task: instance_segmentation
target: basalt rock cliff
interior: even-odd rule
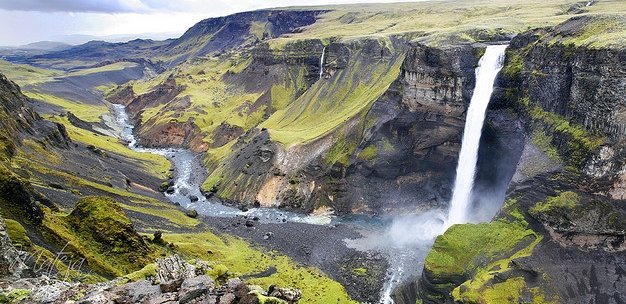
[[[577,44],[575,39],[599,20],[591,17],[577,17],[555,27],[520,34],[511,41],[505,66],[498,80],[498,89],[491,108],[501,108],[515,114],[523,125],[524,135],[523,150],[504,206],[491,224],[471,224],[454,226],[436,240],[432,251],[427,258],[419,286],[419,295],[423,303],[432,303],[512,301],[563,303],[622,303],[626,296],[620,291],[626,288],[621,280],[626,266],[623,261],[625,232],[623,224],[626,219],[621,193],[622,187],[623,140],[622,113],[626,80],[623,45],[597,47]],[[502,247],[504,238],[512,241],[494,253],[491,246]],[[454,263],[465,266],[453,268]],[[450,264],[446,257],[455,261]]]

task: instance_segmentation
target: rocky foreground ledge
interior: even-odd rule
[[[303,295],[298,289],[282,288],[273,285],[267,290],[255,285],[247,285],[243,280],[236,278],[227,280],[214,279],[207,275],[216,271],[203,261],[192,261],[193,264],[184,260],[178,254],[160,259],[136,272],[104,283],[90,284],[67,282],[57,278],[34,274],[24,262],[26,253],[17,250],[11,243],[4,220],[0,216],[0,303],[88,303],[92,304],[107,303],[123,304],[128,303],[162,304],[169,303],[210,303],[229,304],[242,303],[249,304],[262,303],[297,304]]]

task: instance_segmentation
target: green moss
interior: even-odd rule
[[[551,43],[560,43],[566,45],[583,46],[591,48],[603,48],[618,47],[626,43],[626,18],[622,15],[613,15],[607,14],[605,15],[597,15],[590,19],[583,25],[580,27],[574,35],[569,35],[565,37],[558,36],[554,37]]]
[[[543,131],[539,130],[535,130],[531,135],[531,139],[532,143],[545,153],[551,160],[561,164],[562,161],[557,149],[551,144],[553,138],[547,134]]]
[[[505,253],[510,252],[513,247],[527,237],[535,236],[534,232],[521,223],[510,223],[503,221],[497,220],[491,223],[452,225],[445,233],[437,238],[431,251],[426,258],[425,265],[429,272],[437,276],[462,275],[478,266],[475,260],[479,255],[487,259],[492,259]]]
[[[32,243],[30,239],[27,235],[26,231],[22,225],[18,222],[10,219],[6,219],[5,221],[7,228],[7,232],[14,246],[23,250],[27,247],[30,247]]]
[[[507,51],[506,58],[507,63],[504,65],[503,71],[505,76],[510,79],[514,79],[520,76],[523,69],[523,58],[520,53],[511,51]]]
[[[130,282],[134,282],[142,280],[151,278],[152,277],[156,277],[157,273],[158,265],[157,267],[156,263],[151,263],[139,270],[126,275],[122,277],[119,284],[124,284]]]
[[[524,278],[513,275],[505,283],[494,278],[510,275],[512,260],[531,255],[536,245],[542,240],[542,236],[529,228],[525,217],[518,207],[515,199],[509,199],[503,207],[501,216],[497,219],[490,223],[454,225],[436,239],[435,243],[425,262],[425,270],[435,283],[436,288],[442,293],[424,295],[429,298],[445,297],[450,290],[454,301],[466,303],[499,303],[516,302],[522,292],[527,292],[531,289],[525,285]]]
[[[328,164],[333,164],[338,163],[344,166],[348,166],[350,158],[354,153],[355,149],[356,151],[357,144],[355,140],[337,140],[335,144],[329,150],[324,158]]]
[[[545,213],[550,212],[556,209],[560,209],[564,208],[571,209],[578,205],[580,202],[580,196],[572,191],[561,192],[558,196],[552,197],[548,197],[546,201],[538,203],[529,210],[533,214]]]
[[[360,152],[358,156],[360,159],[369,161],[373,159],[377,156],[378,152],[378,150],[376,146],[375,146],[369,145],[371,146],[368,146]]]
[[[22,289],[14,289],[7,293],[0,293],[0,303],[8,303],[6,304],[21,303],[23,300],[27,299],[31,292],[30,290]]]
[[[381,95],[385,93],[393,81],[397,79],[404,56],[395,57],[391,60],[382,59],[374,61],[368,58],[360,58],[358,54],[354,54],[354,59],[349,62],[349,66],[340,70],[331,78],[320,80],[285,108],[277,111],[260,125],[269,130],[272,139],[288,146],[310,142],[334,131],[351,119],[357,117],[369,108]],[[364,74],[365,66],[368,72]]]
[[[557,150],[569,166],[575,170],[581,169],[590,153],[597,149],[606,142],[606,137],[589,133],[581,126],[570,122],[565,118],[559,115],[544,110],[538,106],[530,106],[529,113],[532,121],[536,128],[543,129],[544,134],[553,133],[553,137],[558,136],[560,140],[558,143]],[[538,136],[538,142],[548,148],[548,153],[554,157],[555,151],[550,149],[550,146],[547,142],[547,138],[543,137],[539,132],[534,136]],[[554,145],[554,138],[549,142]]]
[[[247,274],[255,274],[266,270],[271,267],[275,267],[277,272],[267,277],[247,279],[248,284],[257,284],[267,289],[272,284],[280,286],[289,286],[300,289],[303,293],[303,297],[300,303],[354,303],[347,294],[343,286],[332,280],[315,268],[300,266],[290,259],[277,253],[260,248],[254,248],[244,241],[234,237],[219,237],[209,232],[194,234],[167,234],[163,236],[164,240],[175,244],[176,249],[188,259],[200,259],[212,262],[211,268],[223,264],[233,276],[239,276]]]
[[[155,154],[138,152],[131,149],[114,137],[101,135],[73,126],[66,118],[56,117],[49,117],[50,120],[61,123],[65,126],[69,136],[72,140],[93,146],[98,149],[105,151],[109,154],[114,153],[130,158],[134,162],[144,167],[146,171],[151,173],[152,175],[161,179],[165,179],[171,166],[170,162],[163,156]]]
[[[259,293],[254,293],[257,297],[259,301],[259,304],[288,304],[287,302],[281,299],[275,297],[271,297],[265,296]]]
[[[358,268],[352,269],[352,272],[357,275],[360,276],[366,276],[368,274],[368,270],[365,268],[362,267]]]
[[[213,278],[216,279],[224,279],[228,278],[229,274],[229,270],[227,269],[229,268],[224,265],[220,264],[213,266],[211,270],[208,274]]]
[[[105,276],[116,277],[141,269],[159,255],[160,249],[146,243],[140,235],[136,233],[130,221],[116,201],[107,197],[86,197],[79,200],[73,212],[69,216],[62,213],[55,213],[47,210],[43,225],[44,236],[50,241],[64,247],[68,251],[79,257],[85,258],[89,268]]]

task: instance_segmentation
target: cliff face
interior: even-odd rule
[[[598,20],[585,17],[573,19],[553,28],[533,31],[519,35],[511,41],[505,66],[499,78],[496,93],[492,101],[491,112],[504,111],[517,114],[523,124],[525,140],[518,143],[523,148],[505,204],[494,221],[488,224],[454,226],[437,239],[426,261],[419,287],[419,294],[424,303],[480,302],[587,303],[622,303],[626,298],[626,288],[619,278],[624,268],[624,224],[626,217],[621,199],[622,169],[624,158],[622,109],[625,104],[626,79],[623,46],[612,45],[597,47],[576,43],[578,37]]]
[[[474,81],[474,68],[478,61],[480,49],[467,45],[438,48],[417,44],[409,48],[399,76],[384,96],[373,104],[365,119],[375,121],[372,127],[365,134],[364,142],[360,144],[359,149],[345,176],[346,186],[344,199],[350,203],[354,211],[377,212],[425,207],[442,204],[451,194],[450,184],[454,177],[454,170],[460,147],[465,111],[470,99]]]
[[[229,157],[218,165],[210,165],[209,170],[216,167],[204,187],[206,191],[212,190],[220,197],[248,204],[256,203],[266,206],[280,206],[308,211],[328,206],[340,213],[376,213],[404,208],[412,210],[442,203],[450,194],[450,187],[462,134],[465,108],[469,102],[474,79],[474,69],[479,57],[480,47],[465,45],[442,49],[418,45],[412,46],[406,57],[398,58],[405,46],[400,39],[392,45],[385,45],[373,38],[349,43],[332,43],[326,47],[315,41],[296,46],[288,45],[281,53],[262,47],[256,50],[253,63],[241,73],[229,77],[232,81],[252,87],[250,81],[257,70],[273,71],[288,70],[285,66],[303,67],[307,74],[300,83],[303,88],[293,92],[294,101],[284,109],[279,109],[259,126],[268,128],[269,136],[252,129],[241,137],[233,147]],[[372,87],[371,91],[379,90],[381,95],[367,105],[368,96],[360,96],[354,101],[336,89],[342,86],[350,87],[361,81],[366,87],[371,78],[377,76],[360,67],[367,66],[388,69],[397,64],[396,77],[388,80],[380,79],[377,83],[389,82],[389,86],[380,88]],[[290,144],[292,128],[307,126],[317,115],[325,115],[332,124],[322,134],[303,144]],[[363,108],[343,117],[343,121],[333,122],[332,113],[324,114],[324,110],[344,111],[352,102]],[[324,48],[325,55],[322,79],[318,79],[319,68],[316,64]],[[310,125],[310,132],[299,135],[306,138],[316,131],[317,125]],[[262,87],[272,79],[267,76],[256,82]],[[384,72],[394,74],[393,69]],[[415,198],[423,198],[416,204]]]

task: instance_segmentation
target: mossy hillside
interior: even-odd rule
[[[280,49],[291,41],[309,39],[334,39],[349,40],[361,37],[404,35],[408,37],[415,36],[423,42],[441,43],[447,41],[460,41],[473,42],[497,33],[518,33],[533,28],[555,25],[569,19],[572,15],[568,12],[573,2],[564,0],[550,1],[533,0],[529,1],[517,0],[500,0],[496,1],[476,0],[459,0],[442,2],[430,1],[415,3],[340,5],[313,8],[332,10],[319,16],[318,21],[301,32],[270,40],[271,48]],[[623,1],[617,0],[600,1],[588,8],[583,8],[581,14],[609,14],[626,10]]]
[[[18,218],[33,224],[37,224],[41,222],[43,215],[41,210],[37,204],[35,204],[33,195],[35,192],[29,182],[25,179],[13,173],[8,166],[0,163],[0,215],[6,218]]]
[[[29,253],[31,257],[29,261],[32,265],[33,270],[37,272],[43,272],[47,274],[53,274],[65,280],[85,282],[86,283],[94,283],[104,281],[102,277],[84,272],[86,269],[80,261],[73,261],[66,259],[65,253],[54,253],[49,250],[34,243],[30,239],[26,230],[18,221],[10,219],[5,219],[8,234],[13,244],[17,249]]]
[[[583,198],[580,194],[572,191],[565,191],[553,196],[547,197],[544,201],[536,203],[530,210],[529,213],[538,220],[552,227],[561,233],[603,234],[611,235],[626,230],[626,221],[616,208],[609,203],[596,199]]]
[[[14,220],[10,219],[5,219],[6,226],[7,228],[7,232],[14,246],[21,249],[31,247],[32,243],[26,232],[25,228],[18,222]]]
[[[44,84],[61,80],[68,77],[82,76],[114,71],[121,71],[128,68],[134,68],[138,64],[130,62],[118,62],[106,65],[77,69],[70,72],[52,69],[45,69],[23,64],[14,64],[6,61],[0,60],[0,72],[6,74],[9,78],[17,83],[24,88],[24,94],[28,97],[50,105],[73,113],[78,117],[87,122],[100,122],[102,115],[110,113],[106,104],[91,104],[65,98],[58,94],[45,89]]]
[[[5,60],[0,60],[0,73],[5,74],[8,78],[22,86],[37,84],[52,81],[56,77],[62,77],[66,72],[59,70],[39,68],[25,64],[17,64],[9,62]]]
[[[79,200],[74,210],[69,215],[48,210],[44,219],[43,228],[44,235],[51,241],[66,248],[65,250],[85,259],[89,268],[104,276],[111,277],[117,277],[140,269],[151,262],[155,258],[159,256],[159,249],[145,242],[143,238],[135,231],[132,224],[122,209],[115,200],[107,197],[86,197]]]
[[[62,108],[66,111],[71,112],[82,120],[89,122],[100,122],[102,115],[109,114],[110,112],[107,106],[103,104],[96,105],[87,103],[78,102],[63,98],[48,92],[34,88],[23,92],[28,97],[38,101]]]
[[[5,293],[0,293],[0,303],[14,304],[23,302],[29,296],[32,291],[27,289],[15,289]]]
[[[198,225],[200,221],[188,217],[173,205],[144,195],[132,192],[128,189],[116,188],[106,184],[105,181],[92,179],[88,177],[80,177],[65,171],[61,168],[53,166],[44,159],[39,159],[28,154],[19,154],[15,159],[15,165],[34,173],[29,182],[39,187],[47,187],[47,180],[62,180],[62,184],[71,191],[79,193],[88,193],[113,197],[120,201],[122,207],[128,211],[152,216],[161,219],[163,224],[179,228],[192,228]],[[143,221],[141,216],[133,220]],[[152,223],[145,223],[147,225],[151,227]]]
[[[514,294],[531,292],[525,284],[520,284],[519,278],[515,276],[504,282],[497,282],[493,279],[508,273],[512,270],[510,262],[515,259],[531,255],[534,248],[541,240],[542,236],[529,228],[524,216],[517,207],[516,201],[512,200],[504,205],[502,216],[490,223],[453,225],[442,235],[437,238],[425,261],[425,274],[441,294],[421,294],[425,297],[435,299],[451,292],[454,300],[472,303],[499,303],[516,302],[518,297]],[[516,299],[509,300],[507,296],[512,296]],[[536,290],[532,292],[540,293]]]
[[[519,49],[513,49],[507,50],[507,58],[503,70],[508,86],[505,90],[505,97],[522,117],[526,118],[528,130],[531,134],[531,138],[534,144],[542,150],[550,159],[559,163],[563,161],[572,172],[579,172],[591,154],[607,141],[607,137],[597,133],[587,131],[584,127],[571,121],[566,117],[543,109],[540,102],[529,97],[529,93],[522,87],[523,77],[536,78],[544,78],[544,74],[538,71],[531,71],[524,62],[532,49],[539,43],[535,42]]]
[[[184,86],[185,90],[178,95],[173,101],[167,104],[146,108],[141,117],[142,122],[152,124],[163,124],[170,121],[185,122],[193,118],[194,124],[198,126],[202,132],[209,134],[223,122],[242,127],[246,130],[258,123],[259,118],[257,112],[262,113],[263,109],[250,109],[251,105],[260,97],[261,92],[245,92],[242,88],[230,85],[222,79],[227,74],[231,74],[243,69],[250,61],[248,55],[243,55],[204,58],[186,62],[165,73],[174,75],[177,85]],[[138,94],[143,94],[156,88],[164,79],[158,77],[146,82],[133,82],[133,89]],[[180,103],[175,101],[187,96],[192,104],[184,106],[185,110],[181,114]]]
[[[404,56],[380,59],[369,58],[356,53],[346,68],[338,70],[334,76],[329,79],[323,79],[317,82],[296,100],[283,110],[276,111],[271,117],[260,125],[270,131],[272,139],[288,147],[295,144],[307,143],[327,134],[350,119],[367,110],[389,87],[393,81],[397,79]],[[372,71],[367,73],[362,71]]]
[[[253,247],[241,239],[226,236],[221,237],[209,232],[195,234],[164,234],[163,239],[167,242],[174,243],[177,251],[181,253],[188,259],[199,259],[210,261],[213,266],[222,265],[226,267],[230,275],[235,276],[258,273],[266,270],[271,267],[276,267],[276,273],[266,277],[248,279],[247,283],[260,285],[266,289],[273,284],[280,286],[288,286],[300,289],[303,293],[303,297],[300,303],[357,303],[350,299],[345,290],[340,284],[332,280],[315,268],[300,266],[290,259],[277,253],[260,248]]]
[[[566,118],[557,114],[543,110],[540,106],[534,105],[531,100],[529,106],[525,107],[530,118],[533,130],[536,130],[534,140],[538,142],[550,158],[555,159],[559,158],[565,161],[571,170],[576,171],[580,170],[584,165],[589,155],[606,142],[607,138],[601,135],[588,132],[581,126],[571,122]],[[554,155],[556,151],[559,155]]]
[[[550,43],[554,44],[559,43],[565,45],[572,45],[578,47],[585,47],[594,49],[607,48],[621,48],[626,42],[626,18],[622,15],[610,14],[604,15],[592,15],[593,18],[588,18],[580,28],[573,32],[560,34],[550,38]],[[599,2],[600,6],[593,6],[589,9],[591,12],[602,11],[604,7],[608,7],[608,3]],[[621,7],[622,11],[626,11],[626,4]]]
[[[161,179],[165,179],[172,164],[163,156],[155,154],[138,152],[131,149],[124,143],[120,142],[117,138],[105,135],[95,133],[74,126],[64,117],[53,116],[48,118],[52,121],[58,122],[64,125],[71,140],[82,143],[88,146],[93,146],[103,151],[120,155],[131,159],[145,168],[146,172],[150,172],[152,175]]]

